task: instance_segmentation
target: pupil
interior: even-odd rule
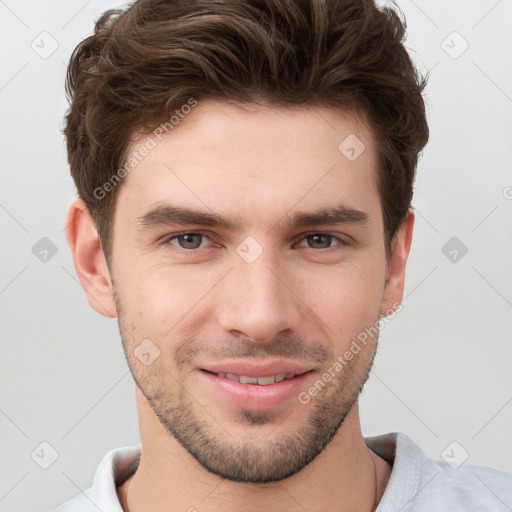
[[[330,246],[331,236],[329,235],[313,235],[308,238],[310,238],[310,242],[313,241],[312,244],[315,248],[327,248]],[[322,243],[322,238],[324,241],[324,243]],[[318,245],[322,246],[323,247],[318,247]]]
[[[189,249],[194,249],[199,247],[200,246],[200,242],[199,235],[195,234],[184,234],[186,235],[181,235],[181,240],[185,243],[181,243],[182,247]],[[196,240],[194,244],[194,236]],[[199,244],[198,242],[199,239]]]

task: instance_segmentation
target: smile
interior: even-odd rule
[[[247,384],[264,386],[273,384],[281,382],[285,380],[291,379],[297,376],[297,374],[289,373],[286,374],[282,373],[274,375],[258,377],[251,376],[239,375],[231,373],[215,373],[219,377],[229,379],[233,381],[238,382],[242,384]]]
[[[307,388],[308,384],[314,377],[313,369],[294,364],[274,364],[275,368],[262,368],[255,365],[251,368],[249,363],[245,368],[241,368],[239,363],[233,364],[233,368],[226,369],[227,363],[223,363],[217,368],[200,368],[197,373],[202,383],[210,393],[214,393],[211,398],[224,404],[228,404],[238,409],[261,410],[271,410],[283,405],[297,403],[299,393]]]

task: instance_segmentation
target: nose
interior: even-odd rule
[[[299,297],[299,291],[295,289],[291,272],[286,272],[273,255],[264,252],[255,262],[248,263],[240,259],[224,281],[221,291],[219,319],[220,326],[225,332],[237,337],[244,336],[255,342],[262,343],[269,342],[278,335],[289,334],[298,331],[299,324],[301,317],[301,311],[304,307]]]

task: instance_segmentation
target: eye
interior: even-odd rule
[[[331,243],[334,241],[338,241],[338,245],[345,245],[344,241],[338,237],[331,235],[323,233],[315,233],[305,237],[300,241],[306,241],[311,249],[328,249],[332,247]],[[301,243],[298,245],[302,245]]]
[[[173,245],[178,245],[179,248],[187,250],[193,250],[205,247],[202,243],[205,240],[210,240],[205,234],[199,233],[189,232],[191,233],[183,233],[174,235],[166,239],[165,243]],[[172,242],[177,241],[177,244]]]

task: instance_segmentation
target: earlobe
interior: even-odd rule
[[[117,316],[110,273],[105,258],[97,231],[88,209],[82,200],[76,199],[69,208],[66,223],[66,237],[71,251],[76,272],[83,288],[90,306],[101,315],[113,318]]]
[[[415,217],[411,208],[406,217],[400,226],[393,239],[390,259],[388,264],[387,275],[384,290],[384,295],[381,307],[381,316],[386,316],[392,313],[402,303],[405,280],[406,265],[412,242],[413,229]]]

